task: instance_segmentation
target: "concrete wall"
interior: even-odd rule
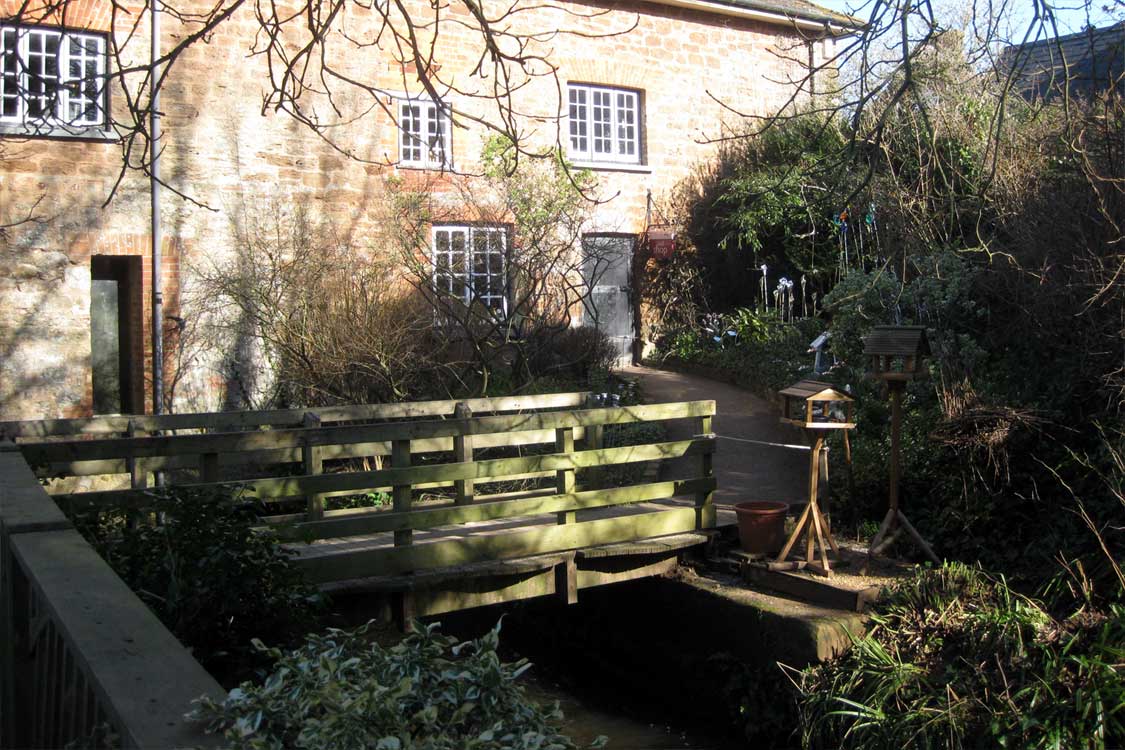
[[[332,100],[343,112],[337,117],[323,97],[305,96],[323,122],[343,123],[364,111],[362,118],[332,129],[342,154],[286,114],[262,108],[268,73],[264,57],[250,55],[258,25],[251,5],[244,6],[210,38],[188,50],[176,64],[163,95],[163,174],[170,186],[163,199],[165,312],[191,320],[192,269],[224,262],[234,251],[234,237],[263,212],[287,212],[300,203],[360,247],[373,244],[386,178],[394,176],[438,192],[449,188],[449,177],[396,166],[398,130],[383,108],[390,100],[350,91]],[[559,90],[569,81],[628,87],[643,92],[645,164],[631,171],[599,170],[599,194],[608,200],[595,209],[590,231],[642,232],[648,192],[659,198],[716,150],[707,140],[738,119],[710,94],[739,111],[766,114],[790,96],[784,79],[801,74],[799,66],[780,57],[799,37],[790,27],[625,0],[617,3],[572,2],[569,13],[541,9],[514,20],[530,29],[566,27],[590,36],[556,36],[536,44],[558,74],[532,79],[515,97],[531,142],[548,147],[559,135]],[[144,339],[144,373],[151,373],[148,180],[121,163],[139,164],[144,143],[0,137],[0,225],[14,224],[0,236],[0,420],[90,414],[90,256],[124,254],[144,258],[144,308],[138,311]],[[472,74],[482,52],[479,34],[452,21],[468,21],[462,6],[453,3],[434,51],[441,76],[480,96],[448,95],[454,111],[486,119],[496,116],[488,81]],[[250,355],[216,350],[192,360],[178,385],[179,410],[215,409],[223,404],[230,362]],[[412,68],[371,47],[361,51],[335,38],[328,57],[341,70],[392,91],[418,90]],[[141,6],[111,18],[108,0],[83,0],[67,7],[66,25],[110,31],[124,47],[123,61],[141,63],[147,58],[146,22],[129,35]],[[453,133],[454,167],[471,173],[486,131],[479,126]],[[342,18],[350,35],[371,38],[376,20],[351,5]],[[190,30],[167,19],[163,31],[167,48]],[[111,93],[115,118],[129,116],[118,89]],[[14,14],[18,0],[0,0],[0,18]],[[175,327],[168,323],[169,349],[175,350]],[[151,408],[151,391],[144,381],[146,408]],[[410,2],[420,14],[429,3]],[[229,340],[216,348],[241,346]],[[126,79],[135,88],[138,73]]]

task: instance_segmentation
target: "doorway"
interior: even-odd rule
[[[142,261],[140,256],[95,256],[91,258],[90,326],[93,410],[94,414],[137,413],[143,398],[140,385],[141,365],[141,322],[143,311],[141,285]]]
[[[616,367],[632,365],[634,358],[635,326],[631,284],[632,260],[637,236],[631,234],[609,233],[592,233],[583,236],[583,272],[590,294],[584,303],[587,325],[592,325],[605,334],[617,351]]]

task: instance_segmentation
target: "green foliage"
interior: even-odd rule
[[[701,366],[715,370],[734,381],[761,394],[771,396],[774,392],[811,373],[814,358],[808,351],[808,345],[822,330],[823,323],[815,319],[804,319],[790,323],[779,321],[774,313],[761,313],[748,308],[740,308],[727,315],[712,315],[705,318],[704,325],[697,328],[684,328],[671,332],[658,341],[658,356],[661,360]]]
[[[532,162],[526,158],[521,163],[519,153],[510,140],[501,135],[494,135],[485,141],[481,156],[484,172],[492,185],[501,192],[512,222],[526,242],[544,242],[543,235],[554,231],[559,217],[582,213],[583,203],[586,199],[582,192],[592,189],[596,182],[593,173],[588,170],[577,170],[568,165],[560,152],[556,152],[552,159]]]
[[[391,496],[384,492],[369,492],[361,494],[331,497],[325,499],[325,510],[352,509],[389,506],[391,502]]]
[[[497,653],[500,624],[482,638],[465,644],[440,634],[437,625],[420,626],[394,647],[385,648],[367,639],[367,625],[351,631],[335,630],[309,635],[303,646],[289,653],[257,644],[274,662],[272,671],[261,684],[243,683],[220,703],[201,698],[194,717],[207,721],[212,731],[221,731],[233,750],[333,749],[372,748],[376,750],[572,750],[576,746],[555,728],[562,716],[557,707],[546,711],[526,698],[516,681],[530,666],[525,660],[504,664]]]
[[[237,675],[256,664],[256,653],[250,644],[253,636],[265,634],[280,643],[301,637],[314,623],[321,603],[316,590],[309,586],[271,533],[255,530],[257,520],[253,513],[237,508],[230,496],[219,491],[176,487],[158,491],[152,508],[160,522],[94,526],[87,523],[84,528],[98,552],[206,668],[221,676]]]
[[[1120,746],[1125,739],[1125,683],[1120,666],[1125,650],[1125,610],[1115,605],[1102,614],[1081,610],[1065,622],[1054,621],[1037,602],[1014,593],[1002,579],[992,579],[978,569],[952,563],[937,570],[925,570],[898,585],[878,608],[872,629],[843,657],[804,672],[800,711],[805,748],[988,748],[1103,748]]]
[[[529,354],[527,366],[535,378],[551,377],[562,378],[575,383],[584,389],[599,379],[604,379],[617,360],[617,349],[602,330],[591,326],[584,326],[558,331],[534,331],[529,335],[527,345]]]
[[[739,660],[728,654],[720,653],[710,658],[708,662],[718,681],[732,721],[751,747],[790,748],[797,726],[797,700],[799,693],[794,682],[779,664],[752,665]]]
[[[566,368],[586,372],[599,365],[600,350],[576,352],[575,312],[589,307],[592,285],[575,282],[589,277],[594,267],[607,268],[606,250],[586,241],[596,182],[592,172],[572,169],[558,153],[534,159],[501,137],[493,137],[482,143],[482,176],[451,178],[449,191],[408,190],[402,182],[389,181],[382,225],[408,283],[430,304],[430,328],[447,377],[455,382],[449,391],[485,394],[528,392],[539,377],[555,378]],[[486,291],[482,278],[467,284],[466,269],[458,266],[441,273],[458,279],[451,284],[435,284],[430,232],[435,223],[463,224],[468,216],[475,224],[503,228],[488,241],[478,232],[472,242],[493,242],[493,251],[503,245],[503,272],[493,267]],[[435,317],[442,325],[432,326]]]
[[[839,197],[824,189],[824,162],[838,152],[845,142],[838,122],[823,115],[810,115],[786,122],[777,123],[753,139],[728,147],[720,158],[723,162],[711,212],[717,220],[713,230],[719,235],[717,246],[720,250],[747,252],[773,267],[786,266],[786,271],[813,272],[833,265],[837,240],[832,219],[840,212]],[[698,232],[709,231],[701,226],[696,226]]]

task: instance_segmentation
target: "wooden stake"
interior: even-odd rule
[[[874,556],[879,555],[889,547],[897,537],[900,529],[905,529],[923,551],[927,558],[936,564],[941,562],[930,546],[910,523],[900,508],[899,495],[901,449],[902,396],[905,389],[905,381],[892,380],[887,383],[889,391],[892,410],[891,423],[891,441],[890,478],[888,511],[876,535],[872,540],[868,552],[868,559],[863,570],[866,572]]]
[[[472,436],[461,433],[453,437],[453,446],[455,461],[463,463],[474,461],[472,442]],[[475,487],[473,479],[461,479],[455,481],[455,505],[467,505],[473,503]],[[456,405],[454,415],[456,419],[463,420],[471,418],[472,412],[468,404],[464,402],[460,402]]]
[[[820,457],[824,444],[823,432],[813,431],[813,445],[810,458],[808,489],[808,502],[793,531],[775,562],[780,565],[786,564],[786,558],[804,531],[806,538],[806,546],[804,566],[823,575],[830,576],[831,570],[827,555],[828,547],[838,553],[838,546],[833,538],[827,521],[819,511],[817,495],[819,481]],[[816,564],[816,552],[818,548],[820,552],[821,562]]]
[[[561,453],[574,453],[574,431],[570,428],[558,428],[555,435],[555,451]],[[571,469],[556,470],[556,491],[560,494],[566,494],[575,492],[575,471]],[[558,524],[576,523],[576,513],[572,511],[564,511],[556,514]]]
[[[311,441],[308,432],[303,434],[303,444],[301,450],[303,473],[308,476],[321,474],[323,470],[323,462],[321,458],[321,450]],[[306,496],[306,521],[319,521],[324,515],[324,494],[313,493]],[[306,412],[302,419],[302,427],[309,429],[321,427],[321,418],[313,412]],[[206,479],[203,481],[216,481]]]
[[[392,468],[409,468],[412,461],[410,439],[392,441]],[[394,485],[392,489],[392,499],[394,512],[405,512],[411,510],[412,500],[412,486],[408,483]],[[394,531],[394,546],[411,546],[413,539],[412,529]]]

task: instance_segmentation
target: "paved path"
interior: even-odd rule
[[[775,500],[803,504],[807,490],[808,456],[807,442],[799,429],[779,423],[779,407],[739,387],[697,376],[641,367],[630,367],[621,369],[621,374],[640,381],[646,400],[656,402],[714,399],[718,409],[712,427],[718,438],[718,451],[715,456],[714,467],[718,482],[715,502],[720,505],[729,505],[752,500]],[[671,439],[682,439],[690,435],[690,426],[684,425],[680,434],[669,435]],[[670,478],[676,476],[676,468],[672,465]]]

